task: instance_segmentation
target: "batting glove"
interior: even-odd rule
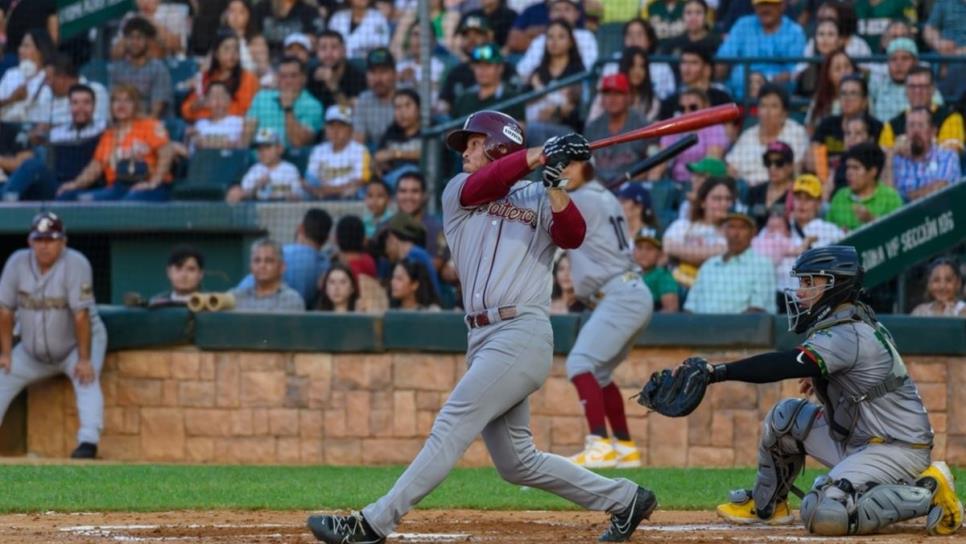
[[[561,136],[554,136],[547,140],[543,147],[543,152],[544,160],[547,165],[566,161],[568,157],[566,145]]]
[[[560,138],[560,144],[563,148],[564,152],[571,161],[586,161],[591,159],[591,152],[588,140],[582,135],[575,133],[570,133]]]
[[[563,172],[570,162],[565,159],[552,162],[549,162],[544,166],[542,176],[543,183],[546,188],[564,188],[568,180],[563,177]]]

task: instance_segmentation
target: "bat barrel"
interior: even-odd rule
[[[736,104],[732,103],[699,110],[662,121],[657,122],[643,128],[591,142],[589,147],[593,150],[642,139],[657,138],[668,135],[694,131],[705,127],[733,121],[740,117],[740,110]]]

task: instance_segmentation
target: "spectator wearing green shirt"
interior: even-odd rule
[[[877,144],[870,142],[855,145],[847,151],[845,161],[848,186],[840,189],[835,193],[831,201],[827,219],[845,230],[852,230],[899,209],[903,204],[900,196],[893,188],[882,184],[879,180],[885,161],[885,155]]]
[[[305,88],[306,82],[305,67],[299,59],[292,57],[285,57],[278,66],[276,73],[278,81],[278,89],[262,89],[255,96],[246,116],[244,138],[245,143],[251,142],[258,129],[269,129],[280,136],[282,145],[286,148],[312,146],[323,124],[323,107]]]
[[[680,311],[679,288],[670,271],[658,264],[663,258],[662,244],[655,230],[649,227],[642,227],[634,237],[634,259],[641,268],[641,277],[650,290],[654,299],[654,306],[657,311],[669,313]]]

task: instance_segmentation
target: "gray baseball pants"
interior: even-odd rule
[[[85,385],[79,383],[73,373],[78,360],[78,353],[75,347],[63,361],[52,363],[38,361],[25,350],[22,343],[17,343],[12,352],[12,365],[9,373],[0,372],[0,420],[1,422],[10,403],[25,387],[58,374],[65,374],[71,381],[76,397],[79,420],[79,428],[77,434],[77,443],[86,442],[97,444],[103,425],[104,402],[99,380],[104,361],[107,344],[107,331],[99,317],[94,316],[91,321],[91,364],[94,370],[95,377],[93,382]]]
[[[589,320],[582,327],[575,343],[566,360],[567,379],[586,373],[592,373],[600,386],[605,387],[611,383],[613,372],[626,358],[637,337],[637,333],[648,325],[653,314],[653,296],[639,274],[629,273],[612,278],[599,291],[604,296],[594,309]]]
[[[830,468],[829,477],[835,480],[847,479],[857,488],[867,483],[891,484],[912,483],[930,465],[931,449],[924,447],[914,447],[896,443],[869,444],[857,447],[849,447],[833,439],[830,434],[827,421],[824,414],[815,420],[814,425],[803,443],[806,454],[812,456],[824,465]],[[789,441],[783,440],[778,444],[785,444]]]
[[[499,474],[510,483],[538,488],[558,495],[591,510],[618,512],[630,507],[638,486],[627,479],[609,479],[577,466],[562,457],[536,450],[529,424],[529,395],[541,387],[549,374],[553,355],[552,332],[545,308],[517,306],[518,316],[513,319],[470,330],[468,334],[467,370],[438,414],[428,438],[420,452],[386,495],[361,511],[372,528],[381,535],[389,535],[404,515],[426,495],[440,484],[475,438],[481,434]]]

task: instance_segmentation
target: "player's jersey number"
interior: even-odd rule
[[[629,245],[626,233],[625,220],[624,216],[610,216],[608,219],[614,230],[618,245],[618,250],[623,251],[629,249]]]

